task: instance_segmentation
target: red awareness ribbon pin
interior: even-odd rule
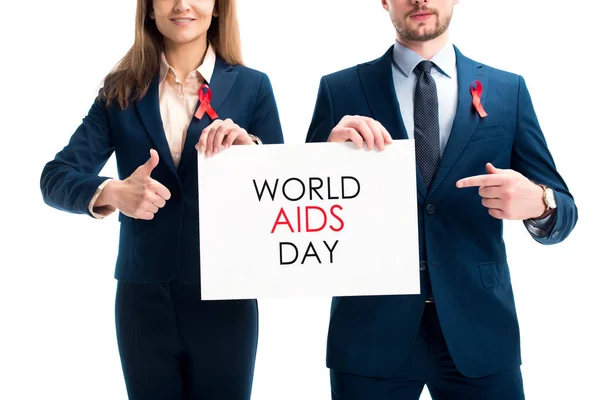
[[[203,84],[198,92],[198,96],[200,103],[199,107],[194,115],[197,119],[201,119],[206,112],[211,119],[214,120],[218,118],[217,114],[210,104],[212,97],[212,92],[207,84]],[[206,92],[203,90],[206,89]]]
[[[484,109],[481,103],[482,85],[480,81],[479,80],[475,80],[471,85],[471,92],[473,99],[473,105],[474,107],[482,118],[487,116],[488,115]]]

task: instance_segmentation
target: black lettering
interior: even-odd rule
[[[335,199],[339,199],[339,196],[332,196],[331,193],[331,179],[329,176],[327,179],[328,197],[329,200]]]
[[[298,258],[298,250],[296,246],[292,243],[288,242],[281,242],[279,243],[280,261],[280,265],[287,265],[292,264],[296,262]],[[288,245],[293,247],[295,254],[294,258],[292,261],[288,261],[284,262],[283,259],[283,245]]]
[[[342,179],[342,198],[345,199],[349,199],[357,197],[360,192],[360,185],[359,181],[355,178],[350,176],[343,176]],[[356,192],[354,195],[348,196],[345,195],[345,181],[346,179],[350,179],[356,182]]]
[[[337,245],[339,241],[340,240],[336,240],[332,248],[331,249],[326,241],[323,241],[323,242],[329,251],[330,255],[330,262],[332,265],[333,261],[333,252]]]
[[[318,261],[319,264],[321,264],[321,261],[311,241],[309,244],[305,254],[302,260],[301,264],[305,264],[304,263],[307,257],[316,257]],[[312,248],[312,253],[308,254],[311,250]]]
[[[309,177],[309,184],[310,200],[314,200],[312,195],[313,191],[322,201],[324,199],[323,198],[319,192],[317,190],[323,187],[323,180],[320,178],[315,177],[311,177],[310,179]],[[317,181],[319,182],[319,186],[315,187],[313,185],[313,181]]]
[[[277,189],[279,179],[276,179],[275,185],[272,191],[271,188],[267,181],[265,180],[263,184],[262,188],[259,193],[259,191],[257,185],[256,180],[253,180],[254,185],[257,195],[259,202],[263,199],[262,198],[265,188],[266,187],[270,195],[272,200],[274,201],[275,194]]]
[[[300,179],[296,178],[288,178],[284,183],[282,188],[283,194],[287,200],[292,201],[297,201],[301,199],[304,195],[305,193],[305,189],[306,189],[304,184]],[[298,198],[293,199],[288,196],[286,192],[286,190],[287,184],[291,181],[295,181],[299,182],[302,188],[302,192]]]

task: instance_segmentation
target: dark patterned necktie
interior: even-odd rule
[[[440,145],[439,122],[437,90],[435,82],[431,74],[431,70],[433,63],[430,61],[422,61],[415,67],[414,71],[417,76],[417,81],[414,96],[414,131],[416,158],[417,166],[420,171],[426,186],[429,189],[439,165],[440,157]]]

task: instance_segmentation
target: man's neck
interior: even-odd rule
[[[201,38],[201,39],[185,44],[178,44],[165,40],[164,47],[165,56],[168,63],[174,69],[178,79],[182,81],[189,75],[189,73],[197,69],[203,62],[208,46],[206,38]]]
[[[449,41],[449,36],[448,32],[446,32],[434,39],[426,41],[416,41],[408,40],[404,38],[397,37],[398,42],[418,54],[425,59],[429,60],[437,54],[440,50],[446,46]]]

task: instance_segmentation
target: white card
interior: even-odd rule
[[[358,150],[350,143],[323,143],[246,146],[232,146],[209,158],[198,153],[200,252],[202,298],[206,300],[258,298],[420,294],[416,176],[414,140],[395,140],[383,151]]]

